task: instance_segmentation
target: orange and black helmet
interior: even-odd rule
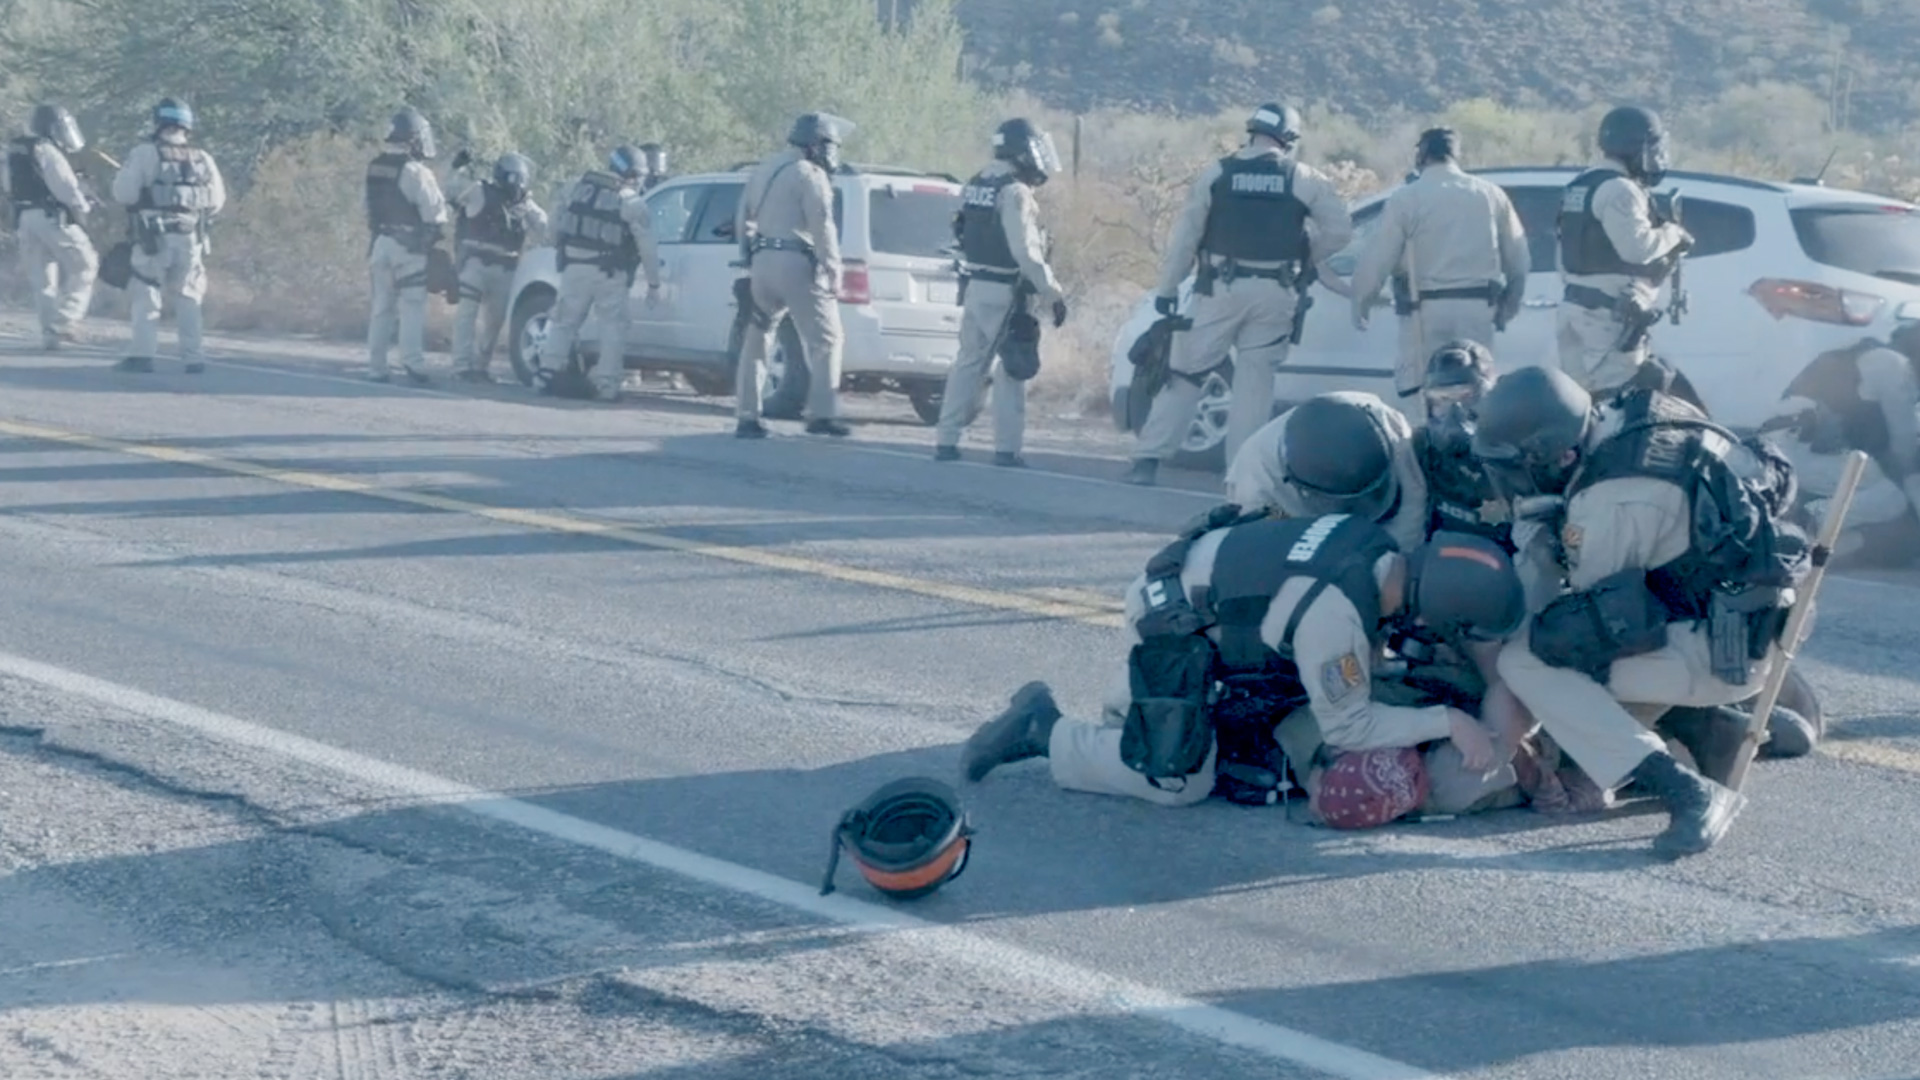
[[[889,782],[843,816],[833,831],[831,855],[820,895],[834,892],[834,876],[843,851],[872,886],[893,899],[915,899],[929,894],[961,874],[967,864],[973,832],[953,790],[939,781],[921,776]]]

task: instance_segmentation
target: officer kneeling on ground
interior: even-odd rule
[[[1064,720],[1044,683],[1030,683],[1015,694],[1010,709],[977,731],[963,750],[966,776],[976,782],[1000,764],[1047,756],[1056,784],[1071,790],[1129,796],[1166,806],[1193,805],[1217,792],[1240,802],[1271,802],[1289,771],[1307,791],[1322,821],[1342,828],[1378,825],[1417,809],[1446,814],[1511,803],[1512,772],[1505,767],[1520,733],[1490,730],[1466,711],[1440,704],[1389,705],[1375,692],[1374,669],[1390,625],[1424,626],[1437,635],[1499,639],[1518,626],[1525,613],[1519,583],[1503,552],[1490,543],[1460,534],[1404,555],[1380,527],[1347,514],[1287,520],[1228,506],[1214,510],[1159,554],[1129,589],[1125,603],[1131,648],[1125,678],[1107,704],[1110,724]]]
[[[1755,696],[1765,679],[1790,593],[1808,563],[1806,539],[1779,517],[1792,493],[1791,467],[1759,443],[1742,442],[1678,399],[1644,389],[1596,409],[1587,392],[1559,370],[1523,368],[1501,378],[1479,403],[1473,451],[1527,524],[1542,504],[1557,516],[1556,545],[1522,542],[1522,559],[1557,557],[1569,591],[1538,612],[1498,658],[1498,675],[1557,743],[1605,790],[1633,781],[1664,804],[1672,819],[1654,849],[1669,859],[1704,852],[1724,834],[1745,798],[1723,786],[1748,719],[1728,706]],[[1698,707],[1669,720],[1701,771],[1680,761],[1650,726],[1677,706]],[[1775,739],[1796,720],[1776,709]]]
[[[1352,514],[1380,525],[1407,552],[1427,538],[1428,490],[1414,450],[1411,426],[1403,415],[1370,393],[1343,391],[1318,395],[1278,416],[1254,433],[1231,461],[1225,478],[1228,501],[1252,509],[1264,508],[1282,517],[1305,517],[1337,513]]]

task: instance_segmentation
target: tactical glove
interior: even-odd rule
[[[471,164],[473,159],[470,150],[463,147],[450,161],[450,169],[459,170],[465,168]]]
[[[1064,300],[1056,300],[1052,305],[1053,326],[1057,329],[1063,325],[1068,315],[1068,307]]]
[[[1178,307],[1177,297],[1163,296],[1156,296],[1154,302],[1154,308],[1157,314],[1161,316],[1170,317],[1176,314]]]

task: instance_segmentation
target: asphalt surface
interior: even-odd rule
[[[1519,812],[1345,835],[1290,824],[1283,812],[1214,804],[1178,811],[1057,791],[1042,762],[1014,766],[962,791],[980,836],[967,874],[896,922],[847,869],[836,898],[814,899],[833,821],[880,782],[909,773],[955,778],[958,742],[1025,680],[1047,679],[1070,714],[1090,715],[1120,660],[1112,601],[1170,530],[1207,505],[1208,478],[1174,473],[1175,491],[1115,485],[1125,445],[1089,425],[1059,424],[1036,436],[1030,471],[936,464],[903,402],[858,402],[855,438],[734,441],[726,403],[652,391],[614,407],[545,402],[511,387],[476,393],[367,385],[336,347],[220,340],[206,375],[112,373],[110,344],[46,357],[14,321],[0,343],[0,858],[0,971],[0,1076],[784,1077],[1013,1076],[1911,1077],[1920,1043],[1920,709],[1920,579],[1898,573],[1831,578],[1805,665],[1835,728],[1828,753],[1756,767],[1750,807],[1719,850],[1672,866],[1646,854],[1660,817],[1630,811],[1566,824]]]

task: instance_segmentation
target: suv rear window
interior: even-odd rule
[[[1910,283],[1920,283],[1920,214],[1902,206],[1854,205],[1795,208],[1790,213],[1802,248],[1813,261],[1837,268]]]
[[[952,219],[960,207],[959,193],[943,189],[926,191],[896,188],[880,188],[870,192],[868,200],[870,238],[873,251],[897,255],[938,258],[947,257],[954,242]]]

